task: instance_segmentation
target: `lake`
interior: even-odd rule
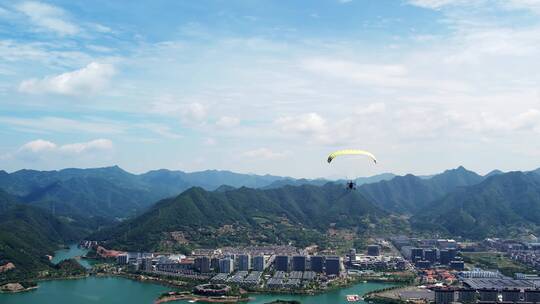
[[[37,290],[15,294],[0,294],[0,304],[29,304],[33,303],[48,304],[70,303],[89,304],[95,303],[110,304],[124,303],[129,304],[141,304],[152,303],[162,293],[171,290],[171,288],[157,284],[139,282],[119,277],[89,277],[84,279],[72,280],[59,280],[40,282]],[[322,304],[347,303],[344,297],[348,294],[357,294],[362,295],[370,291],[386,287],[391,285],[380,283],[360,283],[348,288],[333,291],[323,294],[312,296],[256,294],[251,296],[253,300],[248,303],[260,304],[279,299],[297,300],[304,304]],[[178,301],[170,303],[189,303],[186,301]]]
[[[162,293],[170,290],[172,288],[157,284],[140,282],[118,277],[89,277],[84,279],[70,280],[59,280],[39,282],[39,288],[32,291],[14,294],[0,294],[0,304],[29,304],[33,303],[48,304],[71,303],[90,304],[94,303],[111,304],[121,303],[132,304],[139,304],[152,303]],[[314,296],[296,295],[255,294],[250,297],[254,300],[247,303],[259,304],[266,303],[279,299],[290,300],[297,300],[304,304],[322,304],[347,303],[345,296],[349,294],[357,294],[362,295],[370,291],[384,288],[392,285],[381,283],[360,283],[353,286]],[[80,249],[75,245],[71,245],[69,250],[61,250],[56,252],[53,262],[57,263],[64,259],[81,256],[86,253],[85,249]],[[87,260],[80,259],[81,264],[86,267],[91,267]],[[188,301],[178,301],[170,303],[188,303]]]
[[[54,256],[52,260],[52,263],[56,264],[64,260],[83,256],[88,252],[88,249],[78,247],[77,244],[71,244],[68,249],[63,249],[56,251]],[[89,261],[90,260],[77,258],[77,261],[84,267],[88,269],[92,267]]]

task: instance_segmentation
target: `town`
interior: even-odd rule
[[[301,249],[291,246],[256,246],[239,248],[231,247],[212,249],[195,249],[190,255],[134,252],[123,252],[105,249],[95,242],[85,241],[80,245],[94,247],[99,256],[115,261],[114,272],[161,278],[173,278],[179,280],[192,280],[198,285],[193,288],[195,293],[215,296],[230,294],[230,285],[248,291],[316,293],[335,286],[343,286],[350,282],[377,281],[400,283],[398,287],[368,295],[369,300],[388,301],[412,301],[422,303],[434,302],[438,304],[509,301],[540,302],[540,277],[532,273],[540,269],[540,244],[533,240],[529,242],[495,239],[487,239],[481,242],[457,241],[453,239],[423,239],[400,236],[387,239],[376,238],[361,251],[352,249],[342,255],[318,250],[316,245]],[[503,273],[493,264],[491,270],[471,259],[476,256],[495,256],[520,266],[525,272]],[[352,295],[348,300],[354,301],[362,299]],[[205,286],[219,287],[218,290],[205,288]]]

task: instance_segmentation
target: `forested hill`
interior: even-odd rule
[[[390,180],[370,184],[362,185],[358,190],[368,198],[373,201],[382,208],[391,212],[414,214],[419,211],[429,207],[430,203],[460,188],[477,184],[484,180],[484,177],[477,174],[462,167],[458,167],[433,176],[429,178],[423,178],[409,174],[404,176],[397,176]]]
[[[200,172],[186,173],[181,171],[157,170],[138,175],[127,172],[118,167],[113,167],[86,169],[67,169],[55,171],[20,170],[9,174],[4,171],[0,171],[0,188],[13,195],[19,197],[20,201],[46,209],[55,214],[69,217],[78,216],[93,216],[104,217],[111,220],[133,216],[144,210],[157,201],[166,197],[175,196],[193,186],[199,186],[211,191],[223,185],[228,185],[234,187],[263,187],[285,178],[276,176],[266,175],[241,174],[227,171],[208,170]]]
[[[403,227],[397,223],[405,224],[375,206],[357,191],[351,191],[340,185],[329,183],[321,187],[306,185],[296,187],[290,186],[275,189],[261,190],[242,187],[234,190],[209,192],[199,187],[190,189],[176,197],[161,201],[145,213],[110,230],[94,235],[115,248],[144,250],[168,248],[178,244],[212,246],[255,242],[272,244],[279,243],[285,244],[291,242],[297,245],[304,246],[322,238],[329,228],[342,229],[351,229],[359,233],[372,232],[396,232]]]
[[[489,177],[484,181],[476,185],[460,189],[432,203],[430,207],[420,212],[412,218],[412,222],[417,229],[426,230],[444,231],[451,235],[468,237],[477,239],[489,236],[507,236],[513,234],[523,234],[529,231],[536,234],[540,229],[540,175],[534,173],[510,172]]]
[[[4,192],[0,191],[0,265],[11,263],[15,264],[15,269],[0,274],[0,283],[12,279],[19,279],[34,275],[39,271],[50,269],[50,264],[44,255],[51,254],[60,247],[58,246],[77,239],[83,236],[84,230],[73,226],[68,222],[54,216],[45,210],[39,208],[18,203],[9,195]]]

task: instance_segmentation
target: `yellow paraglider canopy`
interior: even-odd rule
[[[371,153],[367,151],[355,149],[343,149],[345,150],[340,150],[332,153],[328,156],[328,160],[327,158],[328,163],[331,163],[333,159],[339,156],[346,155],[363,155],[367,156],[372,159],[377,164],[377,160],[375,156]]]

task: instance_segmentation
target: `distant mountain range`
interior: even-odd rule
[[[509,173],[494,175],[475,185],[458,189],[442,198],[431,203],[430,207],[420,211],[411,219],[413,224],[418,228],[439,231],[444,231],[451,235],[464,236],[471,238],[481,238],[491,235],[499,235],[522,234],[532,232],[536,234],[540,226],[540,175],[534,173],[510,172]]]
[[[68,169],[53,171],[22,170],[9,174],[4,171],[0,171],[0,188],[19,198],[23,202],[44,208],[57,215],[72,216],[98,216],[113,219],[130,217],[147,208],[157,201],[164,198],[177,195],[191,187],[198,186],[212,191],[223,185],[228,185],[232,187],[251,187],[256,188],[263,187],[287,178],[268,175],[263,176],[212,170],[191,173],[187,173],[179,171],[157,170],[138,175],[127,172],[115,166],[106,168],[86,169]]]
[[[21,170],[11,173],[0,171],[0,188],[17,197],[20,201],[46,209],[56,215],[71,216],[94,216],[106,218],[112,220],[130,217],[146,209],[158,200],[176,195],[192,187],[200,187],[209,191],[217,189],[222,186],[227,186],[235,188],[243,187],[271,189],[291,185],[297,186],[307,184],[321,186],[329,181],[320,178],[312,180],[266,175],[243,174],[226,171],[210,170],[190,173],[160,169],[137,175],[125,171],[117,166],[110,167],[89,169],[66,169],[54,171]],[[393,174],[384,174],[376,176],[357,179],[358,184],[378,181],[393,178]]]
[[[92,238],[107,241],[111,247],[132,250],[171,250],[172,245],[185,244],[207,246],[259,243],[273,244],[280,243],[292,243],[298,246],[306,246],[315,241],[324,241],[324,236],[330,228],[341,229],[351,229],[357,233],[397,232],[400,220],[394,219],[396,223],[392,222],[388,213],[375,206],[358,192],[345,189],[342,185],[328,183],[322,186],[305,185],[299,186],[286,186],[278,188],[262,190],[243,187],[238,189],[210,192],[198,187],[192,188],[173,198],[162,200],[145,213],[108,230],[104,230],[96,234]]]
[[[386,174],[357,180],[358,190],[350,191],[345,189],[344,181],[329,182],[322,179],[310,180],[264,175],[241,174],[225,171],[208,171],[189,173],[179,171],[159,170],[137,175],[129,173],[115,166],[95,169],[68,169],[57,171],[22,170],[12,173],[0,172],[0,263],[11,261],[17,262],[22,270],[34,270],[49,266],[41,259],[45,253],[50,253],[60,244],[90,234],[113,248],[136,250],[187,250],[194,247],[258,243],[270,243],[294,244],[300,246],[315,243],[332,247],[332,241],[345,236],[351,241],[371,235],[417,232],[479,239],[489,236],[508,236],[540,232],[540,169],[529,172],[503,172],[495,170],[483,176],[461,167],[430,176],[398,175]]]
[[[457,169],[447,170],[440,174],[434,175],[430,178],[422,178],[410,174],[403,176],[397,176],[390,180],[381,182],[363,185],[358,190],[368,198],[375,202],[379,206],[384,209],[393,212],[411,214],[426,207],[430,203],[461,187],[474,185],[482,181],[484,177],[477,174],[462,167],[458,167]]]

